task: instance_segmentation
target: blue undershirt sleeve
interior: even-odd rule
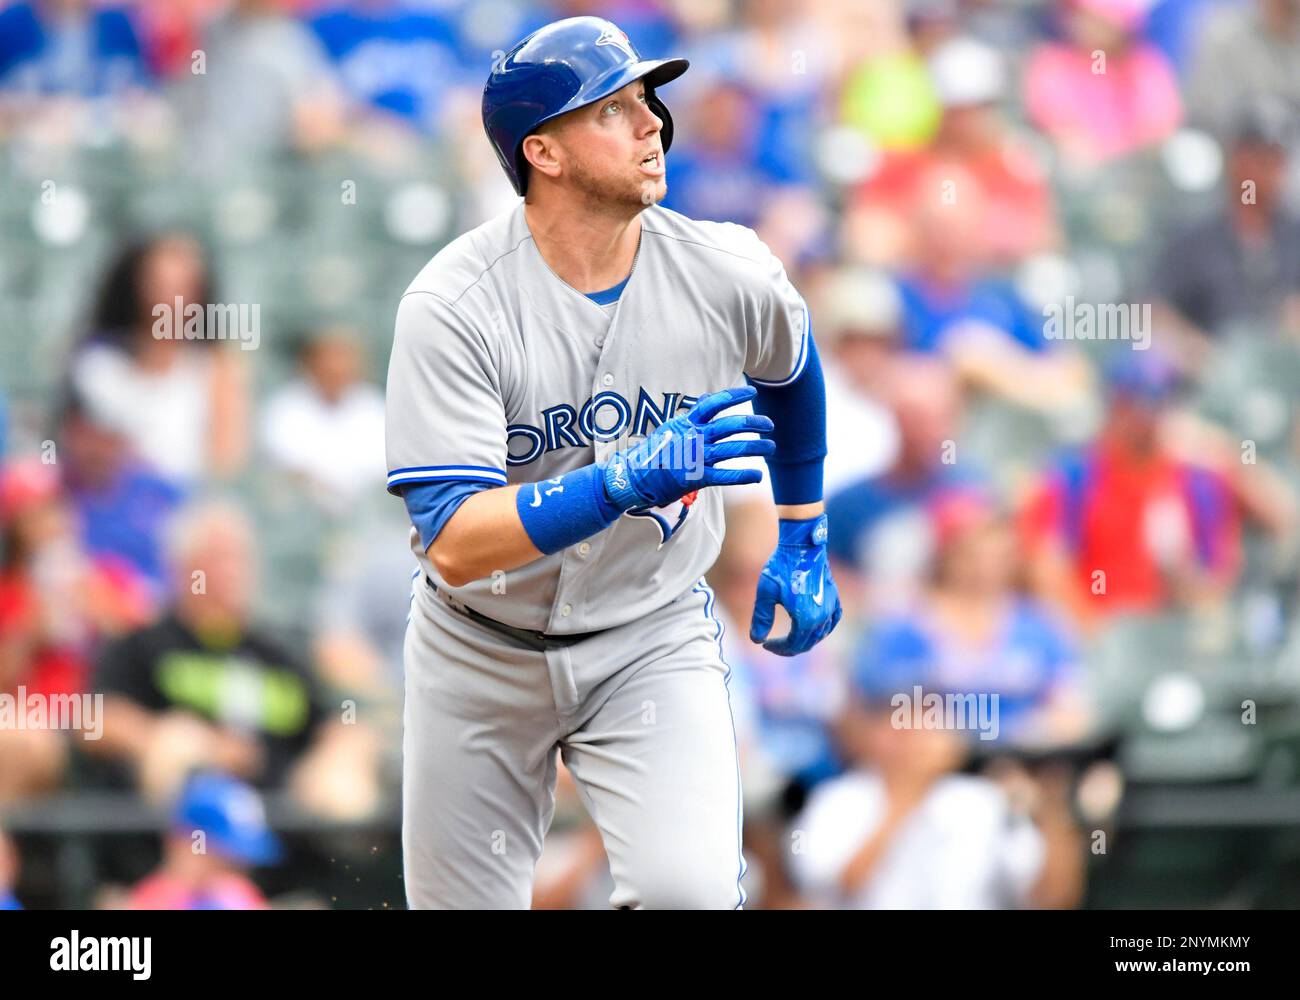
[[[823,499],[823,467],[826,454],[826,404],[824,379],[815,343],[809,333],[809,353],[804,369],[794,381],[780,386],[769,386],[746,379],[758,390],[753,402],[754,412],[771,418],[775,428],[769,435],[776,444],[776,452],[767,460],[775,503],[792,505],[817,502]]]
[[[492,483],[470,480],[446,480],[442,481],[414,483],[401,488],[402,496],[412,523],[419,532],[423,549],[427,549],[462,503],[475,493],[492,487]]]

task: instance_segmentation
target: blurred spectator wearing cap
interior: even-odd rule
[[[74,392],[63,409],[58,429],[59,465],[63,487],[80,526],[80,539],[90,554],[124,561],[149,588],[155,603],[163,597],[166,580],[161,538],[168,519],[184,499],[181,491],[135,456],[123,434],[94,421]]]
[[[87,662],[100,638],[119,634],[145,621],[149,606],[147,591],[120,560],[89,556],[80,546],[73,517],[53,467],[34,460],[12,463],[0,472],[0,691],[11,693],[21,685],[27,695],[50,699],[87,691]],[[66,763],[67,749],[63,733],[53,730],[0,728],[0,802],[48,790],[58,781]]]
[[[222,476],[237,472],[246,458],[249,399],[242,351],[224,342],[155,336],[156,308],[174,310],[176,302],[207,307],[213,298],[203,247],[189,235],[173,231],[132,244],[123,250],[105,277],[86,340],[72,361],[71,383],[93,421],[124,436],[133,453],[175,484],[185,487],[209,475]]]
[[[926,193],[912,204],[913,257],[897,281],[904,304],[903,325],[905,345],[911,351],[941,354],[952,366],[964,385],[1020,408],[1047,414],[1077,407],[1090,390],[1092,372],[1078,350],[1045,337],[1042,317],[1031,310],[1014,284],[990,267],[988,251],[989,234],[998,227],[997,219],[980,199],[963,196],[962,192],[976,189],[976,182],[946,169],[928,173],[916,190]]]
[[[1140,37],[1145,8],[1141,0],[1062,0],[1057,4],[1064,40],[1045,43],[1030,55],[1023,76],[1025,110],[1030,120],[1054,140],[1066,166],[1076,170],[1100,165],[1154,145],[1169,136],[1182,120],[1182,105],[1174,72],[1163,54]]]
[[[228,12],[205,27],[200,46],[205,55],[205,72],[182,77],[174,93],[179,118],[189,129],[184,148],[198,164],[213,171],[289,152],[316,153],[338,144],[343,138],[347,104],[326,50],[312,30],[293,16],[294,5],[287,0],[233,0]]]
[[[1005,746],[1059,746],[1083,737],[1091,718],[1074,647],[1065,625],[1020,588],[1021,556],[1013,526],[996,512],[989,498],[975,490],[955,490],[930,505],[937,540],[930,583],[911,609],[875,621],[854,668],[859,675],[906,690],[915,683],[928,689],[997,696],[998,724],[994,740]]]
[[[246,873],[250,867],[274,864],[282,854],[279,842],[267,825],[262,802],[254,789],[222,773],[197,773],[186,782],[175,806],[169,832],[164,841],[162,865],[133,888],[126,903],[129,909],[168,910],[257,910],[269,908],[261,891]]]
[[[1082,894],[1083,849],[1061,790],[1029,800],[1010,794],[990,778],[957,774],[965,756],[963,738],[954,730],[899,725],[891,699],[896,692],[874,687],[856,690],[838,724],[838,736],[851,770],[819,786],[791,827],[791,865],[798,885],[820,906],[865,909],[981,909],[1078,906]]]
[[[877,264],[897,266],[916,257],[911,245],[912,217],[919,201],[939,201],[944,182],[956,182],[955,198],[978,201],[984,217],[997,220],[983,238],[989,263],[1008,264],[1055,245],[1059,239],[1047,175],[1028,147],[1009,132],[999,109],[1006,96],[1006,68],[998,52],[976,40],[958,37],[943,42],[928,59],[928,71],[943,114],[934,140],[922,149],[885,153],[878,168],[859,189],[848,225],[855,255]]]
[[[120,4],[103,5],[82,0],[37,0],[6,5],[0,12],[0,99],[14,95],[33,96],[54,94],[85,98],[112,97],[146,84],[150,76],[129,8]]]
[[[1221,601],[1230,592],[1240,570],[1240,533],[1246,519],[1283,540],[1295,532],[1295,497],[1268,466],[1242,464],[1238,447],[1221,432],[1173,406],[1178,377],[1169,360],[1153,349],[1128,353],[1108,368],[1108,413],[1094,442],[1061,458],[1030,497],[1021,521],[1031,556],[1032,583],[1040,594],[1070,611],[1085,627],[1120,612],[1141,613]]]
[[[384,407],[382,390],[364,378],[364,357],[355,333],[341,329],[329,329],[310,337],[302,346],[299,375],[275,391],[265,403],[261,419],[261,440],[271,463],[301,483],[303,496],[336,516],[350,511],[357,500],[383,482],[385,474],[383,459]]]
[[[961,410],[959,385],[948,367],[935,359],[910,357],[895,362],[884,398],[898,432],[897,448],[888,469],[863,478],[828,496],[827,507],[830,529],[828,544],[847,609],[904,601],[918,588],[932,555],[933,534],[927,517],[927,505],[947,487],[979,481],[979,473],[961,462],[950,446],[956,439]]]
[[[288,787],[309,808],[326,815],[365,816],[376,806],[374,738],[365,724],[331,720],[319,682],[295,654],[254,625],[255,551],[251,528],[239,508],[209,500],[179,513],[169,528],[173,603],[160,622],[129,634],[104,650],[97,664],[95,687],[105,693],[103,739],[87,748],[102,757],[128,765],[137,784],[154,800],[169,795],[191,767],[223,769],[263,789]]]
[[[1178,355],[1192,371],[1201,367],[1212,340],[1241,328],[1269,337],[1285,322],[1288,302],[1300,301],[1300,216],[1287,205],[1284,195],[1288,157],[1286,128],[1293,120],[1283,109],[1261,103],[1241,112],[1228,143],[1223,201],[1217,212],[1174,226],[1155,262],[1152,285],[1157,304],[1156,325],[1180,334]]]
[[[1208,14],[1202,26],[1187,84],[1187,97],[1194,121],[1222,134],[1229,134],[1239,114],[1262,98],[1271,99],[1287,111],[1293,122],[1300,110],[1300,6],[1293,0],[1248,0],[1240,3],[1226,4]]]

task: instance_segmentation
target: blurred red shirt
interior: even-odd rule
[[[1140,459],[1104,438],[1081,454],[1063,460],[1027,504],[1021,526],[1031,553],[1051,542],[1062,544],[1071,559],[1078,584],[1094,606],[1107,612],[1160,610],[1169,600],[1168,576],[1180,566],[1194,565],[1222,583],[1235,578],[1240,562],[1240,515],[1226,479],[1214,472],[1157,454]],[[1105,593],[1093,595],[1094,572],[1105,572]]]

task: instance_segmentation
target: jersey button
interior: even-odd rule
[[[585,556],[591,551],[591,545],[587,542],[582,542],[578,547],[578,553],[583,556]]]
[[[605,342],[603,337],[597,337],[594,342],[596,347],[603,348]]]
[[[605,373],[602,378],[602,383],[606,386],[612,385],[614,381],[614,377],[612,373]]]
[[[563,617],[567,617],[571,614],[572,610],[572,606],[569,604],[565,604],[561,609],[561,614]]]

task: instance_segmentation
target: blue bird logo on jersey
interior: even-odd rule
[[[699,494],[699,490],[691,492],[672,504],[653,508],[635,508],[625,512],[627,516],[650,519],[654,522],[661,534],[660,547],[668,542],[684,524]]]

